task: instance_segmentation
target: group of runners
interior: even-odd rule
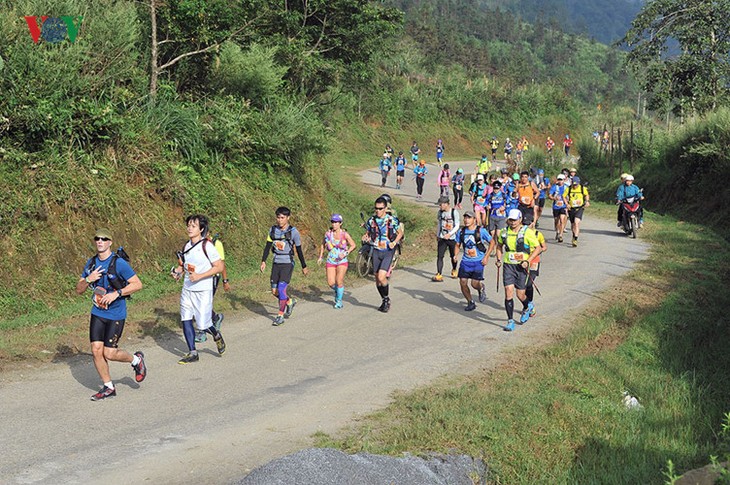
[[[511,173],[507,168],[490,174],[491,163],[484,156],[477,164],[475,180],[466,191],[469,201],[463,213],[465,178],[462,168],[451,175],[448,164],[442,163],[436,227],[436,273],[431,280],[442,283],[445,254],[449,253],[452,279],[458,279],[468,312],[477,309],[476,301],[485,302],[484,269],[490,257],[494,258],[499,286],[501,270],[507,318],[504,331],[513,331],[516,324],[525,324],[536,312],[533,295],[540,269],[540,257],[548,248],[538,223],[547,200],[551,200],[556,242],[562,242],[568,219],[571,223],[572,246],[577,246],[584,209],[590,205],[590,197],[575,168],[564,169],[552,179],[540,168]],[[93,237],[97,253],[87,261],[75,290],[80,294],[92,289],[92,304],[89,335],[94,363],[103,385],[90,399],[97,401],[116,396],[116,391],[109,370],[109,361],[130,363],[137,383],[146,379],[147,369],[142,351],[130,354],[118,348],[126,318],[126,299],[142,288],[142,283],[130,265],[123,250],[112,251],[113,237],[109,229],[98,229]],[[179,361],[180,365],[198,362],[200,357],[195,346],[211,337],[220,356],[227,349],[221,330],[223,315],[213,310],[213,298],[221,278],[226,292],[230,289],[225,266],[225,255],[221,241],[210,233],[207,216],[195,213],[185,219],[187,240],[177,254],[177,261],[170,271],[172,278],[183,281],[180,299],[180,320],[188,351]],[[272,255],[270,287],[279,307],[272,324],[277,327],[291,317],[298,300],[291,295],[290,282],[298,259],[305,277],[309,271],[302,248],[301,234],[290,222],[291,210],[284,206],[275,210],[275,223],[269,228],[259,270],[266,271],[268,256]],[[384,194],[375,200],[372,215],[362,226],[361,243],[373,246],[372,261],[376,287],[381,299],[380,312],[389,312],[391,305],[389,286],[395,252],[404,237],[404,225],[398,218],[388,195]],[[338,310],[344,306],[344,282],[350,254],[358,248],[354,238],[343,227],[343,215],[336,213],[330,216],[330,229],[322,236],[317,263],[325,265],[327,281],[333,292],[333,307]],[[633,177],[626,175],[616,196],[636,193]],[[418,158],[419,150],[415,142],[411,150],[415,173],[427,173],[424,162]],[[519,317],[515,319],[514,296],[522,305]],[[438,143],[443,154],[443,143]]]

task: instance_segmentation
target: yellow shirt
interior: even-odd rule
[[[503,259],[505,264],[519,264],[523,261],[527,260],[529,256],[540,244],[536,231],[526,226],[522,226],[518,232],[510,228],[503,229],[499,232],[497,241],[499,245],[504,245],[505,252]],[[524,251],[517,251],[517,241],[519,232],[523,232],[524,242]]]
[[[566,189],[565,193],[568,200],[569,208],[573,209],[577,209],[582,207],[585,205],[586,199],[589,196],[587,188],[581,185],[572,185]]]
[[[220,258],[223,262],[225,259],[225,253],[223,245],[221,241],[216,239],[215,243],[215,247],[218,252],[220,256]]]

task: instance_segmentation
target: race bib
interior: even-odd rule
[[[537,263],[533,262],[530,266],[530,270],[533,271],[537,271],[539,267],[539,263]]]
[[[476,248],[468,248],[467,247],[466,252],[467,257],[474,258],[477,256],[477,252]]]
[[[579,207],[583,205],[582,200],[577,199],[573,199],[575,200],[572,200],[572,207],[577,208],[575,207]]]
[[[522,204],[525,205],[530,205],[532,201],[532,198],[525,196],[524,195],[521,199]]]
[[[388,172],[390,169],[390,167],[388,166],[384,166],[383,169],[383,171]]]
[[[511,252],[508,256],[508,260],[513,263],[522,262],[525,258],[525,254],[523,253]]]
[[[505,206],[500,208],[496,210],[498,211],[496,211],[499,216],[505,216],[506,212]]]
[[[273,242],[274,246],[278,251],[282,251],[284,250],[286,245],[285,241],[281,240],[277,240]]]
[[[448,221],[444,223],[444,230],[447,232],[452,230],[453,228],[453,223],[452,221]]]
[[[107,292],[103,287],[97,286],[94,290],[92,298],[93,305],[99,308],[103,309],[107,309],[107,307],[101,304],[101,300]]]
[[[380,240],[378,243],[378,248],[381,249],[388,249],[388,245],[386,240]]]
[[[460,184],[456,184],[455,187],[456,190],[462,190],[463,186]]]
[[[476,201],[480,204],[483,205],[485,201],[485,198],[483,197],[477,197]]]
[[[195,272],[195,265],[188,263],[186,266],[186,268],[187,272],[191,274]]]

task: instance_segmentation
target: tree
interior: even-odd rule
[[[648,103],[650,108],[664,113],[668,108],[681,115],[700,113],[716,109],[720,104],[727,104],[728,87],[730,82],[730,23],[730,0],[649,0],[632,23],[632,27],[620,42],[631,48],[628,58],[629,64],[642,80],[644,90],[649,94]],[[678,49],[672,49],[674,43],[678,44]]]

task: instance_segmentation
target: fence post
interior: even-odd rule
[[[633,173],[634,169],[633,170],[634,158],[634,124],[635,123],[631,122],[630,143],[629,162],[630,172]]]
[[[621,137],[622,133],[621,127],[617,128],[618,144],[618,173],[623,173],[623,158],[622,141]]]
[[[610,171],[609,173],[611,178],[615,177],[614,176],[614,145],[613,141],[614,133],[614,127],[615,126],[611,125],[610,137],[609,138],[610,160]]]

